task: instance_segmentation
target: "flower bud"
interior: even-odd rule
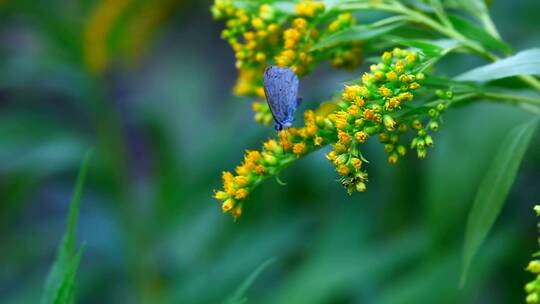
[[[538,260],[532,260],[534,261],[530,261],[526,269],[531,272],[536,274],[540,274],[540,261]]]
[[[424,141],[427,147],[432,147],[433,145],[433,140],[431,136],[430,135],[426,135],[424,139]]]
[[[436,108],[438,112],[444,112],[446,107],[443,103],[438,103],[440,104],[437,104]]]
[[[394,119],[389,115],[385,115],[383,118],[383,122],[387,130],[390,131],[394,130],[396,123]]]
[[[398,145],[396,148],[397,153],[401,156],[404,156],[406,153],[406,147],[402,145]]]
[[[359,192],[365,192],[367,188],[365,183],[363,182],[358,182],[356,185],[356,190]]]
[[[535,205],[534,207],[534,211],[535,211],[537,216],[540,216],[540,205]]]
[[[537,284],[536,286],[535,282],[530,282],[525,285],[525,290],[527,293],[531,293],[531,292],[535,291],[536,287],[537,289]]]
[[[540,303],[540,299],[537,293],[533,293],[528,295],[527,295],[526,299],[526,303],[529,304],[536,304]]]
[[[424,139],[420,138],[418,138],[416,142],[416,147],[419,149],[425,149],[425,143]]]
[[[401,133],[403,133],[407,132],[408,127],[407,124],[403,123],[400,123],[398,126],[398,131]]]
[[[419,148],[417,150],[417,154],[418,158],[423,159],[427,156],[427,150],[422,148],[423,149]]]
[[[416,119],[412,122],[412,126],[413,128],[418,130],[422,128],[422,123],[417,119]]]
[[[429,123],[429,129],[433,131],[437,131],[439,128],[439,126],[437,122],[433,121]]]
[[[392,152],[388,157],[388,162],[391,164],[396,164],[399,158],[398,153],[396,152]]]
[[[222,210],[224,213],[229,211],[234,207],[235,201],[232,199],[227,199],[222,205]]]
[[[225,200],[228,196],[226,192],[222,191],[217,191],[214,196],[217,200]]]

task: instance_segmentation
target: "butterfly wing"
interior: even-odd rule
[[[288,128],[292,124],[294,113],[297,107],[297,98],[299,81],[298,78],[290,68],[283,68],[275,66],[270,66],[265,70],[264,77],[264,89],[267,101],[273,116],[277,124]]]

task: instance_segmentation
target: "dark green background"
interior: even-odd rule
[[[218,303],[227,298],[256,267],[271,257],[278,259],[257,280],[247,294],[250,303],[523,303],[523,285],[533,277],[523,270],[536,247],[537,231],[532,206],[540,200],[540,133],[535,134],[512,191],[493,230],[477,256],[464,290],[457,288],[466,219],[476,189],[501,140],[511,127],[522,121],[526,114],[510,106],[480,103],[449,111],[426,160],[420,162],[411,154],[394,166],[387,164],[381,144],[368,143],[363,154],[370,160],[368,193],[347,195],[337,181],[335,170],[320,151],[298,161],[280,175],[284,188],[271,178],[260,186],[245,205],[244,216],[235,224],[212,197],[212,190],[220,187],[220,171],[233,169],[241,161],[243,150],[258,148],[264,139],[275,134],[272,128],[253,123],[249,102],[230,94],[236,76],[233,53],[219,37],[223,23],[213,21],[209,12],[210,1],[184,1],[172,9],[155,28],[138,57],[129,61],[122,45],[138,34],[125,31],[124,24],[138,17],[134,11],[127,12],[114,24],[106,43],[110,62],[103,75],[92,74],[84,62],[82,30],[98,1],[5,1],[0,1],[0,303],[37,303],[64,228],[65,217],[80,161],[88,147],[96,148],[81,206],[78,239],[86,244],[77,280],[77,298],[79,303]],[[494,0],[491,11],[504,39],[518,50],[540,45],[539,0]],[[313,107],[339,90],[343,81],[360,75],[334,71],[324,64],[302,82],[300,89],[306,100],[303,107]],[[452,56],[436,68],[437,73],[452,76],[482,61],[466,56]],[[158,8],[163,1],[152,1]]]

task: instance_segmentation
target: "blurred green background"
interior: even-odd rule
[[[533,278],[523,270],[536,247],[537,231],[532,206],[540,200],[540,137],[537,131],[500,218],[475,260],[465,288],[458,288],[465,223],[474,193],[502,137],[526,115],[510,106],[482,103],[449,111],[427,159],[421,162],[411,156],[394,166],[387,164],[380,145],[368,144],[364,153],[369,159],[370,184],[367,193],[348,196],[338,183],[332,165],[325,160],[323,150],[297,162],[279,176],[288,186],[269,179],[254,192],[241,219],[235,224],[212,197],[212,190],[220,187],[220,171],[234,169],[246,148],[254,149],[276,131],[253,122],[248,100],[240,100],[230,94],[236,75],[232,50],[219,37],[223,25],[210,19],[210,1],[153,0],[63,1],[0,0],[0,303],[37,303],[63,231],[69,201],[80,162],[87,148],[95,148],[81,206],[78,237],[86,246],[77,277],[77,303],[219,303],[229,297],[245,278],[267,259],[276,258],[247,291],[248,303],[521,303],[524,297],[523,284]],[[539,0],[494,0],[490,9],[503,37],[518,50],[540,45],[540,28],[536,12],[540,11]],[[325,64],[300,84],[308,108],[337,92],[343,81],[359,75],[333,71]],[[440,74],[453,75],[478,62],[455,55],[436,68]]]

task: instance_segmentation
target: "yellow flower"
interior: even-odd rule
[[[307,21],[303,18],[297,18],[293,20],[293,27],[301,31],[304,31],[307,27]]]
[[[235,170],[238,175],[247,175],[249,173],[249,169],[244,165],[240,165],[242,166],[237,166]]]
[[[334,162],[336,158],[336,152],[334,151],[329,152],[327,155],[326,153],[326,157],[329,161]]]
[[[363,143],[367,140],[368,136],[368,134],[367,133],[363,131],[360,131],[355,133],[355,138],[359,143]]]
[[[350,143],[351,137],[349,134],[340,130],[338,132],[338,139],[340,143],[344,145],[348,145]]]
[[[246,190],[247,189],[241,188],[236,191],[235,198],[239,200],[245,199],[248,195],[248,191]]]
[[[354,85],[350,86],[345,86],[345,88],[342,94],[342,98],[347,100],[350,101],[354,101],[357,96],[358,93],[360,88],[358,85]]]
[[[214,197],[215,199],[219,200],[223,200],[227,199],[228,196],[226,192],[222,191],[216,191]]]
[[[323,138],[319,136],[317,136],[312,140],[314,141],[314,145],[317,146],[321,146],[323,142]]]
[[[251,24],[254,28],[258,29],[262,29],[265,26],[264,21],[260,18],[253,18],[251,22]]]
[[[381,58],[382,58],[383,62],[387,63],[388,62],[392,60],[392,53],[390,52],[384,52]]]
[[[345,175],[349,174],[350,171],[348,167],[347,166],[342,164],[337,167],[337,172],[341,175]]]
[[[392,91],[384,86],[380,86],[378,90],[381,95],[385,97],[391,97],[392,95]]]
[[[278,144],[274,139],[271,139],[267,141],[263,144],[264,149],[268,151],[272,151],[276,152],[280,150],[281,150],[281,148]]]
[[[386,73],[386,76],[387,80],[392,81],[398,80],[397,79],[397,75],[394,71],[390,71]]]
[[[235,218],[233,219],[238,219],[242,214],[242,207],[243,206],[239,205],[237,206],[231,211],[232,215]]]
[[[260,175],[264,174],[265,172],[266,171],[264,166],[262,165],[257,165],[254,170],[255,170],[256,173]]]
[[[360,169],[362,165],[362,161],[358,158],[352,158],[351,161],[351,163],[355,169],[359,170]]]
[[[287,133],[288,132],[287,130],[283,130],[279,132],[278,135],[280,142],[281,145],[284,150],[289,150],[291,147],[292,149],[293,144],[290,140]],[[293,131],[293,129],[290,129],[290,131]]]
[[[249,181],[247,177],[239,175],[239,176],[234,177],[234,180],[236,184],[240,187],[244,187],[244,186],[248,185]]]
[[[293,153],[297,155],[301,155],[305,153],[306,151],[306,145],[303,143],[297,143],[293,145]]]
[[[233,199],[227,199],[226,201],[222,203],[222,210],[223,212],[227,212],[231,210],[234,206],[235,202]]]
[[[364,119],[369,120],[373,120],[375,115],[374,111],[371,109],[365,109],[363,115]]]
[[[335,125],[337,129],[342,130],[346,128],[347,126],[347,112],[343,111],[337,111],[339,112],[335,113],[334,118]]]

